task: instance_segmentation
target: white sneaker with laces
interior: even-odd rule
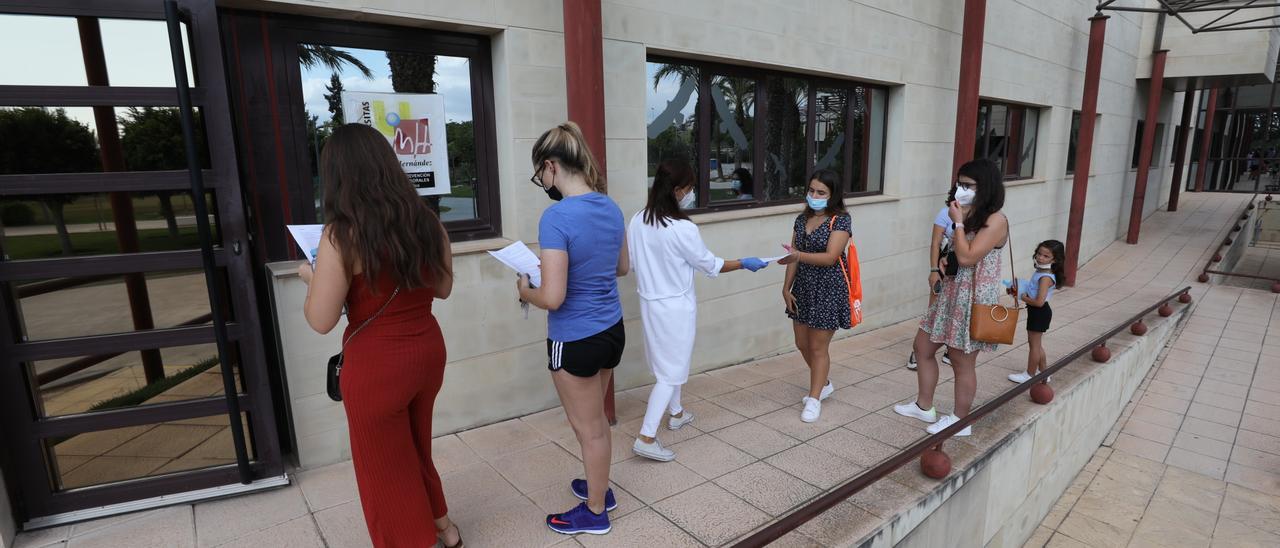
[[[938,419],[936,409],[932,407],[927,410],[921,409],[916,401],[908,403],[893,406],[895,413],[903,416],[915,418],[927,423],[935,423]]]
[[[638,437],[633,445],[633,452],[640,456],[657,461],[666,462],[674,460],[675,456],[673,452],[663,447],[659,441],[655,439],[653,443],[646,443]]]
[[[1021,384],[1029,380],[1033,376],[1024,372],[1020,372],[1008,375],[1008,379],[1012,382],[1019,384]]]
[[[822,401],[828,398],[834,391],[834,387],[831,381],[829,379],[827,383],[821,390],[818,400]]]
[[[959,421],[959,418],[954,415],[949,414],[942,417],[936,422],[925,429],[930,434],[935,434],[949,427]],[[967,426],[952,436],[954,437],[963,437],[971,435],[971,426]]]
[[[906,365],[906,368],[910,370],[915,370],[918,368],[918,364],[914,350],[910,355]]]
[[[807,396],[803,400],[804,404],[804,408],[801,414],[801,421],[808,423],[813,423],[819,418],[821,410],[821,401]]]
[[[671,416],[669,420],[668,427],[671,430],[678,430],[683,426],[693,421],[694,415],[687,410],[684,410],[681,417]]]

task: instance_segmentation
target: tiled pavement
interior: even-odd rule
[[[1197,547],[1280,546],[1280,300],[1268,291],[1216,286],[1200,299],[1190,318],[1137,392],[1108,439],[1039,528],[1027,546],[1180,546]]]
[[[656,463],[632,457],[629,448],[643,412],[647,386],[618,394],[612,478],[619,501],[612,534],[601,537],[561,537],[542,526],[542,515],[576,504],[566,484],[581,471],[574,440],[560,408],[436,439],[433,450],[453,515],[470,546],[695,546],[724,544],[853,476],[924,435],[920,423],[894,415],[888,406],[913,397],[916,376],[901,366],[916,328],[912,320],[833,343],[833,380],[838,387],[816,424],[799,422],[799,403],[808,379],[802,360],[794,353],[693,376],[685,390],[686,407],[698,418],[679,432],[659,434],[678,456],[674,463]],[[61,543],[71,546],[323,546],[368,546],[349,462],[300,472],[294,485],[267,493],[146,512],[20,535],[18,547],[38,547]],[[1045,340],[1050,356],[1065,352],[1183,284],[1230,226],[1242,196],[1192,194],[1177,214],[1157,213],[1144,224],[1141,245],[1112,244],[1081,270],[1078,286],[1055,296],[1055,328]],[[786,546],[837,546],[852,542],[924,495],[935,483],[906,467],[788,536]],[[976,424],[974,436],[947,444],[957,469],[962,468],[1022,420],[1032,404],[1018,400]],[[1010,387],[1005,375],[1023,368],[1026,352],[1021,331],[1016,345],[984,357],[978,367],[980,401]],[[950,409],[952,388],[947,370],[938,392],[939,408]],[[1064,370],[1054,381],[1068,387],[1079,371]],[[1145,391],[1155,401],[1160,393],[1149,382]]]

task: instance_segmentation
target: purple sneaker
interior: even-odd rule
[[[597,515],[588,509],[586,503],[582,503],[565,513],[548,515],[546,519],[547,526],[555,532],[569,535],[583,533],[601,535],[609,533],[611,528],[607,511]]]
[[[583,501],[588,500],[588,487],[586,479],[575,479],[571,481],[571,489],[575,497]],[[606,512],[611,512],[617,508],[617,504],[612,490],[610,487],[606,492],[605,498]]]

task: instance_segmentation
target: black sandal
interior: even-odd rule
[[[443,529],[438,529],[437,538],[439,545],[445,548],[464,548],[464,542],[462,538],[460,530],[455,523],[451,521],[449,526]],[[448,531],[449,528],[453,528],[458,534],[458,542],[452,546],[445,543],[441,534]]]

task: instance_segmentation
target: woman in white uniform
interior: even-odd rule
[[[632,449],[640,456],[660,461],[674,460],[674,453],[661,445],[655,437],[664,412],[670,410],[669,429],[676,430],[692,421],[693,415],[684,411],[680,402],[680,387],[687,381],[695,338],[697,301],[694,290],[695,270],[713,278],[720,273],[743,269],[755,272],[768,264],[755,257],[727,261],[712,254],[702,241],[698,228],[682,210],[692,207],[695,202],[694,187],[697,175],[687,163],[668,161],[658,166],[645,208],[631,219],[627,232],[629,251],[641,301],[641,316],[644,329],[644,344],[648,363],[656,378],[639,436]]]

